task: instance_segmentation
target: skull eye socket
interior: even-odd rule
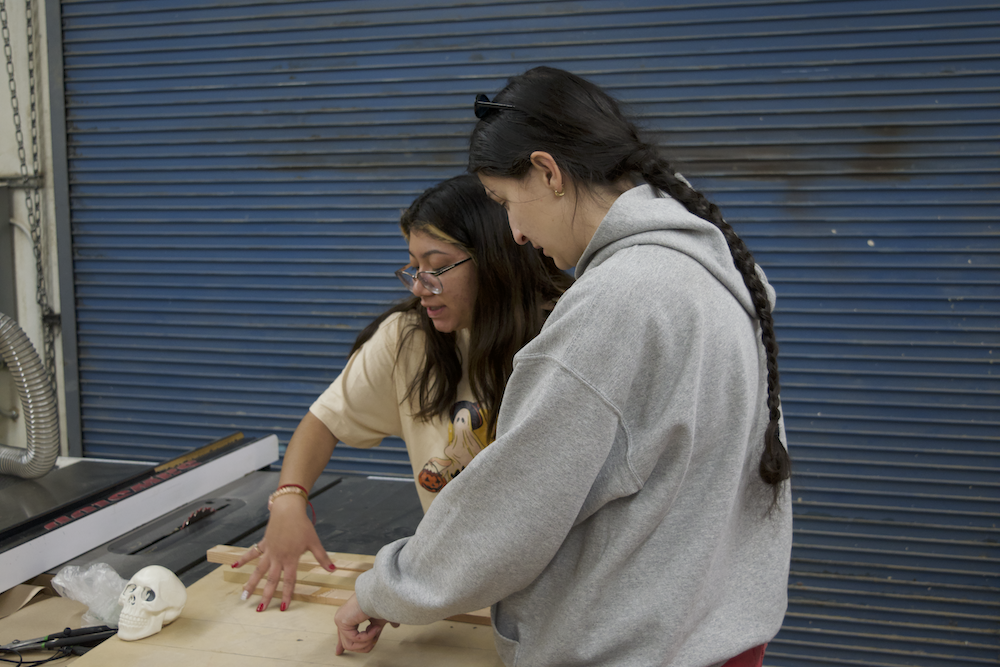
[[[134,590],[135,590],[136,586],[135,584],[128,584],[123,592],[127,595],[131,594]]]
[[[144,596],[145,601],[150,602],[154,600],[156,596],[155,592],[151,589],[148,589]]]

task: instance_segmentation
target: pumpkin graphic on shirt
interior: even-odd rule
[[[487,434],[486,413],[477,403],[466,401],[458,401],[451,410],[447,444],[443,447],[443,457],[433,457],[424,464],[418,476],[418,481],[422,488],[432,493],[438,493],[450,480],[455,478],[490,441]]]
[[[432,458],[422,468],[418,476],[418,481],[421,487],[432,493],[437,493],[448,483],[443,473],[444,469],[439,462],[446,461],[442,459]]]

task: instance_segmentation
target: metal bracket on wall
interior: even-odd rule
[[[14,189],[27,189],[31,190],[41,188],[44,184],[43,176],[41,174],[33,176],[17,177],[12,177],[4,179],[0,179],[0,187]]]

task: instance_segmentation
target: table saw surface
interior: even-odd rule
[[[278,483],[278,471],[260,471],[251,474],[71,561],[80,567],[106,561],[126,580],[144,565],[161,564],[176,572],[188,588],[188,599],[181,617],[157,634],[132,643],[113,637],[81,657],[72,659],[73,667],[129,665],[207,667],[282,665],[428,666],[500,666],[490,626],[444,621],[425,626],[386,627],[373,653],[334,656],[337,639],[333,619],[338,607],[296,602],[285,612],[278,611],[276,602],[265,613],[256,612],[258,597],[240,601],[241,586],[224,580],[222,568],[205,560],[207,550],[222,543],[245,547],[262,539],[267,519],[266,498]],[[327,551],[372,555],[389,542],[413,534],[423,514],[413,482],[326,474],[314,486],[312,500],[317,516],[317,531]],[[184,531],[172,532],[194,509],[206,505],[220,510]],[[40,622],[38,627],[20,630],[37,637],[63,628]],[[72,603],[63,598],[51,602]]]

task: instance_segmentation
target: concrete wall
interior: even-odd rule
[[[46,50],[45,6],[43,2],[34,2],[33,7],[35,89],[39,158],[43,179],[42,202],[42,253],[49,304],[55,312],[60,312],[57,252],[52,173],[48,64]],[[29,191],[12,188],[11,193],[16,297],[17,313],[6,313],[16,319],[41,356],[43,352],[43,332],[40,309],[36,301],[36,263],[30,234],[25,197]],[[7,2],[6,6],[14,69],[16,89],[29,174],[32,174],[31,120],[26,9],[24,2]],[[5,60],[0,75],[4,81],[0,86],[0,181],[19,179],[21,172],[6,64]],[[25,446],[25,433],[23,416],[14,421],[0,415],[0,443],[15,446]],[[23,413],[9,371],[0,371],[0,409]],[[67,453],[62,368],[62,343],[57,329],[56,347],[61,429],[63,455]]]

